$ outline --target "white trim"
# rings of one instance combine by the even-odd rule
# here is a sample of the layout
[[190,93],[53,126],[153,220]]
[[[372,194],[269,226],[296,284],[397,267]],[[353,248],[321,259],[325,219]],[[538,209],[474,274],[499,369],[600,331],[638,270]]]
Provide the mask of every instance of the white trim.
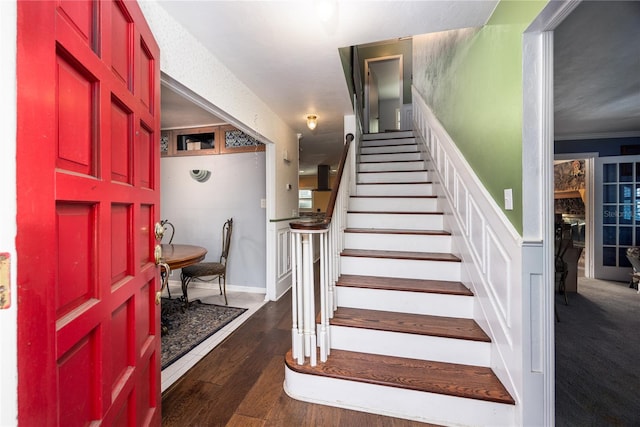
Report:
[[369,64],[372,63],[395,59],[398,59],[399,65],[399,104],[401,109],[404,103],[403,91],[404,89],[403,77],[403,57],[402,53],[397,55],[391,55],[382,57],[368,58],[364,60],[365,87],[364,94],[365,105],[364,112],[364,125],[365,133],[370,133],[370,107],[369,103],[370,83],[370,79]]
[[590,133],[580,134],[560,135],[556,135],[555,138],[556,141],[572,141],[579,140],[602,139],[610,139],[629,138],[640,137],[640,132],[636,131],[625,131],[621,132],[610,132]]
[[432,112],[415,87],[413,91],[414,121],[414,131],[419,142],[424,145],[427,152],[431,157],[431,171],[438,176],[432,180],[440,185],[433,185],[441,203],[440,208],[445,214],[445,227],[454,237],[452,244],[454,253],[462,259],[461,281],[474,292],[476,303],[473,317],[491,338],[491,367],[517,402],[511,425],[522,425],[521,416],[524,396],[523,353],[524,347],[523,300],[521,253],[522,239],[470,166],[451,138]]
[[530,365],[523,368],[528,380],[525,385],[527,399],[523,408],[522,425],[544,425],[551,426],[555,424],[555,337],[553,265],[553,185],[554,108],[553,91],[553,31],[577,6],[581,1],[550,1],[523,34],[523,137],[522,141],[523,157],[523,277],[524,295],[528,295],[529,303],[522,314],[528,337],[523,337],[528,343],[528,356],[523,353]]

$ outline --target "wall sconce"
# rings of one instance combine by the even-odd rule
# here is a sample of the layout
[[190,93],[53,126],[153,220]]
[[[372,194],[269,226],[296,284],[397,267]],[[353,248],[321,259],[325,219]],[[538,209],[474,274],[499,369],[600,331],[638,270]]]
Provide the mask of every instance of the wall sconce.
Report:
[[317,119],[318,119],[317,115],[313,114],[310,114],[306,116],[307,121],[307,125],[310,130],[314,130],[317,126]]
[[196,181],[202,183],[206,182],[210,177],[211,175],[211,171],[207,170],[190,170],[190,176]]

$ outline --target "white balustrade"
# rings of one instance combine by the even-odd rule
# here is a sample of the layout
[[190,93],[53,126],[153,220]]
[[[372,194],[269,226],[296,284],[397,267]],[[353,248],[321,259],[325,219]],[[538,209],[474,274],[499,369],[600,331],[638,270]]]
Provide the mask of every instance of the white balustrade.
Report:
[[[335,286],[340,273],[340,254],[344,247],[344,230],[346,226],[348,201],[350,194],[352,171],[355,166],[355,142],[348,137],[346,143],[351,145],[341,164],[342,173],[334,205],[329,207],[327,212],[332,215],[320,220],[291,222],[292,284],[292,354],[297,363],[302,365],[308,359],[312,367],[317,364],[318,346],[321,362],[326,361],[330,351],[330,321],[337,306]],[[314,265],[314,239],[318,239],[319,253],[319,283],[320,323],[316,325],[316,295]]]

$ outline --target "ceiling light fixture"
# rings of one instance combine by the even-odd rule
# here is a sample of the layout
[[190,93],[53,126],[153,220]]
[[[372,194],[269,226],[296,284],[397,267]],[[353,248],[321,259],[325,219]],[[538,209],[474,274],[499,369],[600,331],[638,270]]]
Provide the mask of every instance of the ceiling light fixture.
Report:
[[317,126],[317,115],[313,114],[310,114],[306,116],[307,121],[307,125],[310,130],[314,130]]

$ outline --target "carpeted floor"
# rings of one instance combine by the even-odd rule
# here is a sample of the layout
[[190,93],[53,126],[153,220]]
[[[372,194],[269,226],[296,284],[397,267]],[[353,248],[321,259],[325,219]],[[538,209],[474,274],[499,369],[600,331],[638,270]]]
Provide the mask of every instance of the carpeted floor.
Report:
[[640,294],[623,283],[602,281],[580,277],[578,293],[569,293],[569,306],[564,305],[562,295],[556,295],[556,305],[560,321],[555,323],[556,366],[556,427],[571,426],[640,426]]
[[162,321],[169,331],[162,335],[161,370],[166,368],[185,354],[246,311],[247,309],[202,303],[199,299],[190,302],[188,309],[184,309],[183,304],[180,300],[163,298]]

